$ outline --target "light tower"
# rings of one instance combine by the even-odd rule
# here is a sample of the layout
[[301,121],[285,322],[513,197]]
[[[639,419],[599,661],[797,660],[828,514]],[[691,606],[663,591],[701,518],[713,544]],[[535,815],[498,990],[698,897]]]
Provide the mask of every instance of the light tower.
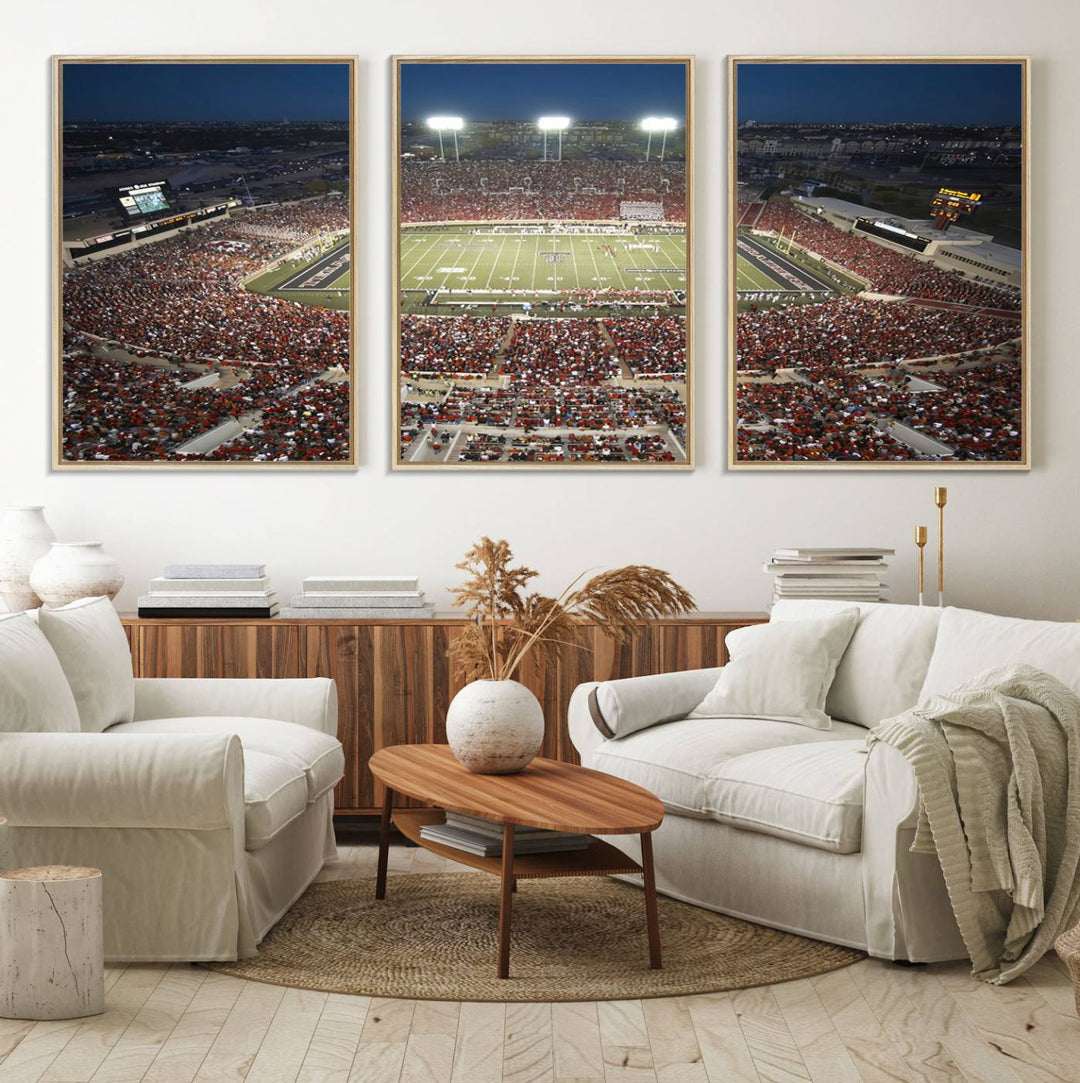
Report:
[[455,161],[459,161],[458,132],[462,130],[464,126],[463,118],[455,116],[434,116],[427,119],[427,127],[438,131],[440,150],[440,159],[445,161],[443,138],[443,131],[452,131],[454,140]]
[[662,163],[665,156],[667,134],[678,127],[678,122],[675,118],[667,117],[646,117],[641,122],[641,128],[648,133],[646,161],[650,160],[653,132],[661,132],[663,137],[659,159]]
[[541,116],[536,123],[543,134],[543,160],[548,161],[547,146],[547,135],[549,131],[558,131],[558,161],[561,161],[562,151],[562,134],[571,124],[570,118],[565,116]]

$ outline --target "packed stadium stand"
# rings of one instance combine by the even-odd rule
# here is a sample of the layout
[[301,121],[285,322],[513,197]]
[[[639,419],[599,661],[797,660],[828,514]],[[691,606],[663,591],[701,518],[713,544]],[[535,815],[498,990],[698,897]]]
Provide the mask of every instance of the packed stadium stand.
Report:
[[684,222],[686,217],[686,166],[680,162],[633,162],[601,160],[550,162],[510,160],[492,160],[449,162],[414,160],[401,163],[401,219],[403,224],[437,221],[617,220],[621,219]]
[[786,199],[773,199],[768,202],[754,227],[757,231],[781,233],[793,239],[795,244],[839,265],[867,282],[869,288],[884,294],[923,298],[1004,310],[1019,310],[1020,298],[1018,291],[973,281],[954,271],[943,271],[924,261],[838,228],[821,219],[806,214]]
[[[202,457],[221,459],[328,461],[348,457],[349,384],[320,382],[330,371],[345,375],[349,367],[349,314],[250,292],[243,287],[248,276],[292,251],[304,240],[349,228],[348,201],[327,198],[245,212],[64,271],[63,438],[65,460],[145,460],[184,457],[177,452],[190,439],[225,422],[243,417],[251,431]],[[187,388],[199,370],[219,372],[222,386]],[[139,363],[102,356],[102,342],[143,360]]]
[[[1022,455],[1021,423],[1020,292],[975,280],[841,229],[781,198],[740,204],[738,222],[760,234],[772,234],[829,261],[865,282],[867,296],[834,296],[818,303],[778,305],[779,294],[767,295],[764,304],[747,303],[737,317],[737,454],[740,461],[971,459],[1009,461]],[[902,301],[882,301],[877,295],[900,297]]]

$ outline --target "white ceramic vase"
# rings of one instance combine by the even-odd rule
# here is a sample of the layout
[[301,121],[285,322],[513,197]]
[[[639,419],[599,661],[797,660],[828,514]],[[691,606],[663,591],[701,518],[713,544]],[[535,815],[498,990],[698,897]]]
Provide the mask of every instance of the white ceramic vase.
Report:
[[103,596],[113,599],[124,583],[124,578],[119,569],[119,561],[103,553],[103,542],[79,542],[63,543],[55,542],[48,553],[35,564],[30,576],[31,587],[41,599],[46,608],[56,608],[82,598]]
[[0,517],[0,598],[11,613],[39,607],[43,603],[30,585],[30,573],[37,560],[46,554],[56,536],[45,519],[42,506],[7,506]]
[[454,755],[469,771],[480,774],[509,774],[523,770],[537,755],[544,739],[545,721],[541,704],[529,690],[514,680],[476,680],[464,687],[452,700],[447,711],[446,732],[448,743]]

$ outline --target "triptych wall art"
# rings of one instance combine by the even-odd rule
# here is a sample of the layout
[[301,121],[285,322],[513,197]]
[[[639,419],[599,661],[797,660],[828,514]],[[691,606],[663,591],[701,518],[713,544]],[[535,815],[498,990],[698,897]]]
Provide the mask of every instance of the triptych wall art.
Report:
[[[695,367],[725,360],[695,357],[693,58],[686,57],[396,57],[392,61],[392,358],[362,360],[392,365],[391,465],[398,470],[692,469],[697,441],[722,431],[723,405],[694,399]],[[356,468],[366,435],[357,431],[356,280],[356,58],[346,57],[90,57],[55,59],[55,267],[54,466],[69,469],[128,467]],[[1027,468],[1030,463],[1028,324],[1028,64],[1025,58],[763,57],[729,60],[727,287],[727,465],[729,469]]]
[[729,199],[729,467],[1028,467],[1029,460],[1027,313],[1027,64],[1024,59],[738,58],[730,66]]
[[355,233],[355,60],[351,58],[136,58],[68,57],[56,60],[56,286],[55,465],[59,467],[132,465],[181,466],[193,464],[352,467],[356,462],[354,284],[349,266]]

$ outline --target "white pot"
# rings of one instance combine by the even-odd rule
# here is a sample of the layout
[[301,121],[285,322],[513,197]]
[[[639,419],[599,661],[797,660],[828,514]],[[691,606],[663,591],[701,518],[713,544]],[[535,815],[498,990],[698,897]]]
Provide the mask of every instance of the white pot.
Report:
[[41,600],[30,586],[30,573],[36,561],[48,552],[55,535],[45,519],[42,506],[7,506],[0,517],[0,599],[12,613],[40,607]]
[[119,561],[104,554],[101,542],[57,543],[52,544],[50,552],[35,563],[30,577],[31,587],[40,597],[46,608],[56,608],[82,598],[104,596],[113,599],[124,583],[124,578],[119,569]]
[[507,774],[521,771],[535,758],[543,742],[545,727],[543,709],[534,695],[519,682],[507,680],[476,680],[463,688],[450,703],[446,718],[446,734],[452,753],[469,771],[481,774]]

